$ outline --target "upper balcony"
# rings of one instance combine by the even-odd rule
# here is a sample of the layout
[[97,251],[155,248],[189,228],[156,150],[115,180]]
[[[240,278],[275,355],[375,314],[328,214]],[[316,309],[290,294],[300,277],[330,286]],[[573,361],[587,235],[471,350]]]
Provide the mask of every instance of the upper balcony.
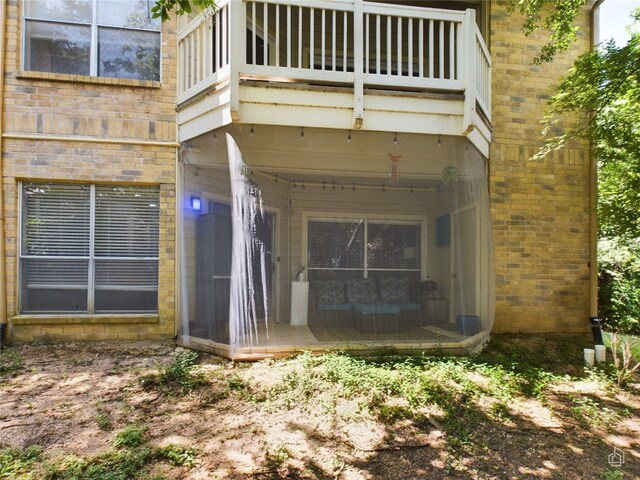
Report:
[[466,136],[486,157],[490,143],[491,59],[475,19],[475,10],[458,11],[352,0],[221,0],[213,17],[196,17],[179,32],[178,57],[178,119],[181,142],[230,123],[279,125]]

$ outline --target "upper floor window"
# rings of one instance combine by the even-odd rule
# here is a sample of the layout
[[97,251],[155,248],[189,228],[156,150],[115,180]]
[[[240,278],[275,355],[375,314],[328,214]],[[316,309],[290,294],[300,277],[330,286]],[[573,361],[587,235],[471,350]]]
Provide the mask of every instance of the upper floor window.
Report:
[[151,17],[150,9],[153,3],[147,0],[26,0],[25,4],[24,47],[24,66],[26,70],[58,73],[160,81],[160,21]]

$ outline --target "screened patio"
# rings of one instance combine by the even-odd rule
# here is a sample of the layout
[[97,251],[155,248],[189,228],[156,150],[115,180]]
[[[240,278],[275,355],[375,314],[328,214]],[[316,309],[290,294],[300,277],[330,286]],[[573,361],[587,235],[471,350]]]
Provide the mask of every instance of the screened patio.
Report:
[[455,137],[264,126],[236,125],[204,135],[184,146],[181,158],[181,274],[180,343],[235,357],[259,357],[301,350],[397,348],[401,350],[439,348],[470,350],[486,341],[493,319],[493,279],[485,160],[465,138]]

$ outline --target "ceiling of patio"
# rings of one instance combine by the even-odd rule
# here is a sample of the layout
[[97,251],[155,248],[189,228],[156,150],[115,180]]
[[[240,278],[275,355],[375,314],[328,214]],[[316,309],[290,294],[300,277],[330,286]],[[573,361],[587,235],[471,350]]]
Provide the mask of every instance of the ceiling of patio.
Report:
[[430,135],[406,134],[396,134],[392,132],[371,132],[272,126],[233,124],[226,128],[202,135],[193,140],[185,151],[187,162],[200,168],[227,168],[227,158],[225,133],[230,133],[238,145],[246,162],[252,171],[277,176],[287,180],[301,180],[335,182],[340,177],[346,182],[350,179],[368,179],[374,182],[379,179],[388,178],[391,164],[390,154],[401,156],[397,163],[401,177],[415,185],[435,186],[441,181],[443,169],[449,166],[455,166],[461,175],[478,174],[478,167],[483,168],[482,157],[466,138]]

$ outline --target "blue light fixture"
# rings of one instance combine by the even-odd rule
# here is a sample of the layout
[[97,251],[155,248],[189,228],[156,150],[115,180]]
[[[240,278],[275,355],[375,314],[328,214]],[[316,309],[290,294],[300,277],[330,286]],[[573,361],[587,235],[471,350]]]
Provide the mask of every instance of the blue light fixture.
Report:
[[198,196],[191,196],[191,206],[194,211],[200,211],[202,206],[201,198]]

